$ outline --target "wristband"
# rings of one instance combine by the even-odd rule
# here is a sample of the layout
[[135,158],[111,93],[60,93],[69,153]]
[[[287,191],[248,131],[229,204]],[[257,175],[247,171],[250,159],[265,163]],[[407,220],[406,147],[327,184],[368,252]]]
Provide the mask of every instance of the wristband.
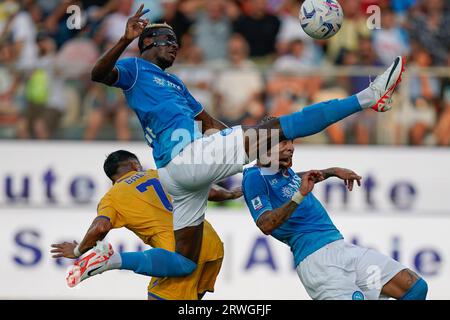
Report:
[[295,202],[298,205],[303,201],[304,197],[301,193],[299,189],[297,192],[295,192],[291,199],[291,201]]
[[79,245],[78,245],[74,248],[73,252],[75,256],[76,258],[77,256],[77,258],[81,256],[81,254],[79,250]]

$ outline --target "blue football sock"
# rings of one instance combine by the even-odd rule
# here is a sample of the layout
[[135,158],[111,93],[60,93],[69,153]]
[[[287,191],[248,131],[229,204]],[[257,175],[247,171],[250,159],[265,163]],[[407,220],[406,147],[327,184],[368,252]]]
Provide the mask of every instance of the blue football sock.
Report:
[[128,252],[120,254],[122,260],[120,269],[131,270],[136,273],[149,276],[164,277],[182,277],[191,274],[197,267],[196,263],[185,257],[177,253],[158,248],[154,248],[143,252]]
[[279,121],[285,137],[290,140],[301,137],[312,135],[321,131],[330,125],[352,114],[362,110],[357,97],[354,95],[345,99],[337,99],[319,103],[306,107],[299,112],[279,117]]
[[428,286],[426,282],[421,278],[414,283],[414,285],[399,299],[402,300],[425,300],[427,295],[428,290]]

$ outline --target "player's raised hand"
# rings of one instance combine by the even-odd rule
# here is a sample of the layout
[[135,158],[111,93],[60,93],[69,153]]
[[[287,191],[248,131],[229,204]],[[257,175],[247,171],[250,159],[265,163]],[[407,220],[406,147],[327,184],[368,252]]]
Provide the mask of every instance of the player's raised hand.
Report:
[[147,9],[142,9],[144,8],[144,4],[142,4],[139,8],[134,15],[129,18],[126,25],[125,36],[124,34],[125,39],[131,41],[140,36],[144,29],[147,25],[148,24],[148,20],[140,18],[151,10]]
[[305,196],[312,191],[316,182],[324,181],[324,177],[321,171],[317,170],[312,170],[307,172],[302,176],[301,180],[300,193],[304,196]]
[[57,244],[53,244],[50,246],[56,249],[51,250],[51,253],[53,253],[52,257],[55,258],[59,258],[63,257],[72,259],[76,259],[77,258],[74,254],[74,250],[78,243],[74,240],[73,243],[67,242],[65,242]]
[[360,185],[361,187],[361,181],[362,177],[357,174],[353,171],[348,169],[342,168],[335,168],[334,171],[335,176],[343,180],[345,184],[349,191],[350,191],[354,190],[353,189],[355,179],[359,187]]

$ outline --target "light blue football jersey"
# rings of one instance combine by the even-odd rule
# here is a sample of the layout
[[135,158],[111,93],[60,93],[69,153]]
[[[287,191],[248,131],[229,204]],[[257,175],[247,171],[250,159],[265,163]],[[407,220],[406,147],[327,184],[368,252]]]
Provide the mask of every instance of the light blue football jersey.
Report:
[[[294,256],[296,266],[309,255],[327,244],[344,238],[343,237],[331,220],[326,210],[312,193],[309,193],[292,214],[289,219],[273,231],[272,236],[286,244],[289,245]],[[293,195],[298,189],[301,183],[301,178],[291,169],[284,169],[276,172],[272,171],[268,168],[255,167],[245,169],[243,179],[243,192],[246,203],[255,222],[264,212],[281,207],[290,200]]]
[[163,167],[186,146],[196,139],[203,137],[194,119],[203,109],[202,105],[191,95],[182,81],[177,77],[164,71],[156,65],[143,59],[135,57],[121,59],[115,64],[119,72],[118,80],[112,85],[122,89],[125,95],[128,104],[135,112],[141,124],[146,140],[153,149],[153,157],[158,168]]

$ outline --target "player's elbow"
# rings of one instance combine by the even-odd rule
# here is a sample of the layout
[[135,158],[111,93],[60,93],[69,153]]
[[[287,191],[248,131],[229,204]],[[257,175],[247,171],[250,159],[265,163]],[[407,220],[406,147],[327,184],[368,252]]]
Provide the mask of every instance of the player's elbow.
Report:
[[105,75],[105,71],[100,67],[98,63],[92,68],[91,73],[91,80],[95,82],[99,82],[102,83],[104,82],[107,75],[107,72]]
[[220,197],[220,195],[218,191],[213,188],[211,188],[208,195],[208,201],[210,201],[217,202],[221,200]]
[[109,221],[107,220],[105,221],[101,221],[101,223],[96,223],[92,231],[97,237],[102,238],[107,235],[111,228],[111,225]]
[[262,232],[266,235],[271,235],[274,229],[274,228],[267,223],[266,223],[262,222],[264,223],[257,223],[257,225]]
[[94,82],[102,82],[103,78],[96,70],[94,67],[91,72],[91,80]]
[[267,228],[260,228],[261,231],[266,235],[271,235],[273,231],[273,229],[271,228],[265,227]]

